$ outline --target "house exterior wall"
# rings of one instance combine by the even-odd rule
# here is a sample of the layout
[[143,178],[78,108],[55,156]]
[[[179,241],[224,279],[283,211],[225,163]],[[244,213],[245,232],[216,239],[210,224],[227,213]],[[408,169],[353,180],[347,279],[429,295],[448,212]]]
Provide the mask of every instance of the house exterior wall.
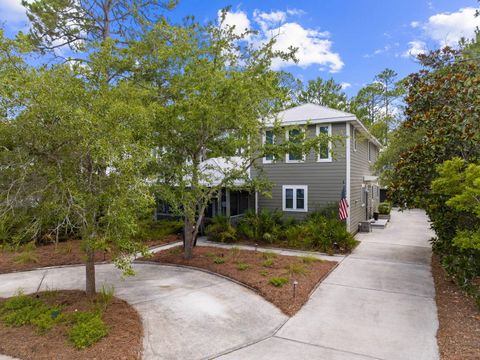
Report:
[[[331,202],[338,203],[341,193],[344,181],[346,181],[346,149],[345,144],[335,143],[332,146],[334,155],[330,162],[318,162],[316,153],[312,151],[306,157],[305,162],[293,163],[287,163],[285,157],[277,160],[269,164],[264,164],[261,159],[257,164],[263,168],[264,174],[272,183],[271,198],[258,195],[258,209],[282,210],[283,204],[282,186],[287,185],[308,186],[308,212],[294,211],[285,211],[284,216],[299,219],[303,219],[308,213],[320,208]],[[345,136],[346,128],[346,123],[332,123],[332,135],[340,135]],[[316,125],[309,125],[307,132],[307,136],[313,137],[316,133]],[[252,170],[252,175],[255,176],[255,170]]]
[[[373,211],[376,211],[376,207],[379,202],[379,192],[378,183],[374,182],[364,182],[364,176],[372,175],[371,167],[377,159],[379,154],[379,148],[370,141],[372,159],[368,161],[368,146],[369,140],[357,130],[356,133],[357,144],[355,149],[353,132],[354,132],[353,126],[349,124],[350,128],[350,191],[350,231],[355,234],[358,230],[358,226],[359,222],[367,220],[367,211],[365,201],[366,199],[370,205],[369,216],[373,216]],[[362,191],[370,187],[371,189],[368,194],[368,199],[362,198]]]

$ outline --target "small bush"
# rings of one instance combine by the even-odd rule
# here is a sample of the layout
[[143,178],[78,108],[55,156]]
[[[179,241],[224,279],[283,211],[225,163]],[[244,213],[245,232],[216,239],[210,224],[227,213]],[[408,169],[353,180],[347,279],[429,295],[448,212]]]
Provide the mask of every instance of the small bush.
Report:
[[241,262],[237,264],[237,269],[240,271],[244,271],[248,269],[249,267],[250,266],[246,263]]
[[263,260],[262,266],[267,267],[273,267],[274,263],[273,259],[271,258],[267,258],[264,262]]
[[252,211],[248,211],[241,220],[237,228],[238,236],[245,239],[257,241],[262,241],[270,243],[276,242],[281,237],[283,223],[282,218],[283,214],[278,211],[270,211],[266,209],[262,209],[259,214],[256,214]]
[[206,231],[207,238],[212,241],[224,243],[228,243],[235,242],[237,238],[236,231],[234,227],[230,225],[228,218],[224,216],[215,216],[212,220],[211,224],[207,226]]
[[223,264],[225,263],[225,259],[222,257],[215,257],[213,260],[214,263],[217,264]]
[[388,202],[383,202],[378,205],[378,213],[384,215],[389,215],[391,211],[391,204]]
[[306,255],[301,257],[303,263],[308,264],[315,263],[313,262],[321,261],[321,260],[314,256],[310,255]]
[[215,258],[217,255],[216,254],[212,252],[209,252],[204,255],[208,258]]
[[8,326],[12,326],[17,327],[27,325],[33,325],[39,333],[43,333],[51,329],[52,327],[63,319],[60,308],[56,307],[51,307],[42,302],[41,300],[25,295],[21,291],[17,295],[5,301],[0,308],[0,318],[2,322]]
[[277,254],[271,251],[264,251],[266,252],[262,252],[262,258],[267,259],[273,259],[277,257]]
[[183,221],[179,220],[171,220],[167,219],[161,220],[148,219],[143,221],[139,225],[139,230],[135,238],[142,241],[155,240],[162,239],[169,235],[177,234],[182,230],[184,225]]
[[301,264],[290,264],[287,268],[288,273],[292,275],[295,274],[305,274],[309,271]]
[[269,280],[269,282],[270,284],[276,287],[282,287],[290,281],[286,278],[282,277],[274,277]]
[[100,312],[104,312],[111,303],[113,299],[114,293],[114,286],[108,287],[106,289],[105,284],[97,295],[96,301],[95,303],[96,307]]
[[262,270],[258,273],[261,275],[265,277],[268,276],[269,272],[266,270]]
[[73,319],[74,324],[68,332],[69,339],[77,349],[83,349],[89,347],[108,335],[108,329],[98,313],[84,312],[79,312],[74,314]]

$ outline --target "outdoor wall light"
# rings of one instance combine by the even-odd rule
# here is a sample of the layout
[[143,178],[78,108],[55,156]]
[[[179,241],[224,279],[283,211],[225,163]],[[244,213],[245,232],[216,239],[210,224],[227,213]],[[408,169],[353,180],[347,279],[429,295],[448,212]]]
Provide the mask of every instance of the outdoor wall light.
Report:
[[298,281],[295,280],[293,283],[293,297],[296,298],[296,288],[298,284]]

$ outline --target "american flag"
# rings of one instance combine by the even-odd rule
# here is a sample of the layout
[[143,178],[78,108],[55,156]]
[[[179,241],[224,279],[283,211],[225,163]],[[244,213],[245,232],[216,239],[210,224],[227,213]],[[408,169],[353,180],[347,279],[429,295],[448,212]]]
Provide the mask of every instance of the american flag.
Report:
[[348,209],[349,205],[346,196],[346,189],[345,184],[344,184],[342,189],[341,198],[339,202],[339,219],[342,220],[346,220],[348,217]]

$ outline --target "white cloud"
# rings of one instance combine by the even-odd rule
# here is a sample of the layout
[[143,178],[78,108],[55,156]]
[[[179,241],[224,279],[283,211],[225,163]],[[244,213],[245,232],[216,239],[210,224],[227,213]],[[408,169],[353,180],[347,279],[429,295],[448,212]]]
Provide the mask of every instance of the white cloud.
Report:
[[344,90],[352,86],[352,84],[347,82],[343,82],[340,84],[343,90]]
[[[234,12],[230,11],[226,13],[224,24],[230,26],[234,26],[235,28],[234,32],[236,35],[240,35],[246,31],[244,30],[250,30],[250,21],[247,16],[245,12],[238,10],[240,11]],[[220,19],[222,13],[220,9],[217,14]]]
[[420,22],[418,21],[412,21],[410,24],[410,25],[412,28],[416,28],[420,26]]
[[303,10],[294,8],[295,9],[289,9],[287,10],[287,14],[291,16],[302,16],[306,14],[307,13]]
[[476,8],[468,7],[459,9],[457,12],[449,13],[442,13],[431,16],[424,25],[423,28],[427,36],[431,39],[435,41],[441,46],[456,46],[461,38],[472,39],[474,36],[475,29],[480,25],[480,17],[475,17]]
[[415,40],[408,43],[409,47],[401,56],[404,57],[415,57],[426,52],[426,43],[422,41],[418,40]]
[[332,51],[333,42],[329,39],[330,35],[329,32],[306,28],[295,22],[287,21],[289,16],[304,14],[301,10],[293,9],[294,10],[263,12],[257,9],[253,13],[253,24],[249,19],[245,12],[239,10],[235,12],[229,12],[226,17],[226,23],[230,25],[235,25],[237,29],[252,28],[254,23],[259,30],[259,34],[248,39],[247,40],[257,45],[263,44],[275,36],[276,42],[274,46],[274,50],[287,51],[289,47],[299,48],[296,54],[298,61],[296,65],[293,61],[286,62],[278,59],[272,63],[272,68],[276,70],[289,66],[297,65],[303,68],[313,65],[320,65],[321,69],[327,70],[331,72],[336,72],[342,69],[344,65],[339,54]]
[[[21,4],[21,0],[0,0],[0,21],[3,21],[7,23],[7,25],[12,25],[27,21],[26,12],[25,8]],[[29,0],[30,2],[34,0]]]

